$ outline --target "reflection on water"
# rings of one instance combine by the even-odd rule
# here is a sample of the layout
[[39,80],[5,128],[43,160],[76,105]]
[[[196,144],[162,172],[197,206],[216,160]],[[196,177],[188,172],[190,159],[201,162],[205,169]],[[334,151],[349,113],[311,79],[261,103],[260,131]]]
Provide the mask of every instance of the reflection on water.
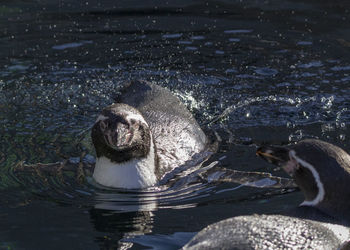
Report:
[[[58,249],[67,248],[81,249],[152,246],[160,248],[178,246],[194,232],[213,222],[235,215],[265,212],[275,212],[297,205],[301,198],[294,188],[274,188],[270,185],[281,185],[272,178],[258,175],[250,184],[238,180],[236,171],[271,172],[273,176],[286,176],[278,169],[270,169],[267,164],[255,158],[255,146],[264,143],[288,144],[307,137],[320,138],[348,149],[350,112],[349,95],[350,67],[349,56],[350,36],[348,31],[349,5],[346,1],[329,2],[309,1],[280,2],[240,1],[219,1],[202,3],[179,1],[175,3],[159,2],[123,2],[97,1],[81,2],[65,0],[57,2],[43,1],[39,3],[14,1],[5,3],[0,7],[0,193],[0,221],[6,230],[0,230],[1,247],[38,249],[32,242],[41,243],[41,248],[46,249],[54,243]],[[138,192],[128,192],[121,190],[107,190],[94,185],[88,177],[91,170],[82,166],[93,165],[94,152],[89,141],[89,130],[100,110],[112,102],[122,83],[131,79],[145,79],[169,88],[186,104],[204,129],[214,130],[221,141],[219,149],[202,167],[212,166],[212,172],[200,173],[197,168],[178,172],[157,188]],[[54,163],[48,170],[23,171],[22,166],[38,163]],[[220,175],[222,168],[227,168],[224,176]]]

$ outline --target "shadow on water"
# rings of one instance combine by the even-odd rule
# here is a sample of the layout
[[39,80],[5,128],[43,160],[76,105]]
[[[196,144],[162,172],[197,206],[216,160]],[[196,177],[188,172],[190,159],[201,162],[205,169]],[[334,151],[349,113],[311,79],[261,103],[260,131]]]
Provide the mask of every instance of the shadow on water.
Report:
[[[242,181],[237,171],[270,172],[274,176],[288,177],[281,171],[255,158],[255,147],[263,143],[289,144],[304,138],[319,138],[336,144],[348,150],[350,112],[349,95],[350,68],[349,57],[350,35],[348,23],[349,17],[349,3],[345,1],[268,1],[211,1],[204,3],[184,1],[169,3],[162,1],[143,2],[137,1],[77,1],[63,0],[56,3],[44,0],[39,2],[25,1],[13,1],[0,4],[0,204],[0,246],[18,249],[109,249],[119,247],[137,249],[151,247],[158,249],[176,248],[182,245],[196,232],[208,224],[225,218],[244,214],[277,212],[297,205],[302,199],[301,194],[288,186],[271,187],[279,184],[270,176]],[[214,130],[221,141],[218,152],[201,165],[195,164],[171,177],[170,181],[152,189],[140,191],[110,190],[96,186],[90,178],[94,152],[89,141],[89,130],[100,110],[112,102],[122,83],[131,79],[145,79],[168,88],[184,102],[205,129]],[[23,166],[37,163],[50,164],[48,169],[23,171]],[[61,172],[51,172],[62,167],[62,162],[66,163]],[[205,167],[213,167],[207,172],[200,172]]]

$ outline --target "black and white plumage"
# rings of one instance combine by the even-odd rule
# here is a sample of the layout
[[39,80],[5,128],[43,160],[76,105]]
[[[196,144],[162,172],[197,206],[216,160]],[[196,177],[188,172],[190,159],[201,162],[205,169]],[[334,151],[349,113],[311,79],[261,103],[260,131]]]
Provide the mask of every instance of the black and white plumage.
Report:
[[168,90],[159,86],[143,81],[136,81],[125,86],[115,103],[105,108],[97,119],[92,129],[92,139],[97,155],[97,159],[93,177],[95,181],[104,186],[123,188],[143,188],[155,185],[166,173],[183,164],[196,154],[207,149],[208,143],[207,137],[191,114],[180,100]]
[[350,190],[348,186],[350,182],[350,157],[345,151],[334,145],[318,140],[305,140],[288,147],[262,147],[257,150],[257,154],[269,162],[282,167],[295,181],[305,196],[305,201],[294,209],[275,215],[257,215],[233,217],[210,225],[198,233],[189,243],[185,245],[183,249],[350,249]]
[[350,185],[350,155],[340,148],[332,144],[319,140],[307,139],[289,147],[263,147],[257,150],[257,154],[268,161],[283,168],[288,174],[292,176],[298,186],[305,196],[305,200],[299,205],[312,207],[340,220],[344,220],[350,223],[350,188],[347,188],[348,182]]

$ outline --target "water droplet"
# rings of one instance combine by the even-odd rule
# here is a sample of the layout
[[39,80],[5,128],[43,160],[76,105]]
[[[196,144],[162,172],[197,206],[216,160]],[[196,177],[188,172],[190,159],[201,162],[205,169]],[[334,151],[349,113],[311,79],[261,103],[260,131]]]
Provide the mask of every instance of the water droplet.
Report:
[[289,138],[288,138],[290,142],[295,142],[301,140],[303,138],[303,134],[302,130],[298,130],[296,131],[290,135],[289,134]]
[[188,45],[192,44],[192,41],[188,41],[182,40],[177,42],[179,43],[177,44],[183,44]]
[[185,50],[190,51],[195,51],[199,49],[196,47],[189,46],[185,48]]
[[243,29],[236,29],[234,30],[225,30],[224,33],[227,34],[233,34],[246,33],[250,33],[254,30],[250,29],[251,30]]
[[229,41],[232,42],[238,42],[241,40],[238,38],[229,38]]
[[321,125],[321,131],[324,132],[334,131],[335,130],[335,126],[333,124],[329,123]]
[[263,67],[265,68],[257,68],[255,71],[257,74],[267,76],[272,76],[277,74],[278,72],[278,70],[270,68]]
[[330,69],[333,71],[345,71],[350,70],[350,65],[346,66],[335,66]]
[[290,122],[287,122],[286,125],[287,128],[294,128],[295,126],[295,124]]
[[311,41],[301,41],[297,42],[297,45],[309,46],[313,44]]
[[176,33],[174,34],[166,34],[162,35],[162,38],[167,39],[171,39],[180,38],[182,35],[182,33]]
[[221,50],[216,50],[215,53],[221,55],[225,54],[225,52]]
[[319,67],[323,66],[323,65],[321,61],[312,61],[310,62],[305,64],[301,64],[297,66],[300,68],[304,68],[306,69],[314,67]]
[[206,38],[203,36],[192,36],[191,39],[194,40],[202,40]]

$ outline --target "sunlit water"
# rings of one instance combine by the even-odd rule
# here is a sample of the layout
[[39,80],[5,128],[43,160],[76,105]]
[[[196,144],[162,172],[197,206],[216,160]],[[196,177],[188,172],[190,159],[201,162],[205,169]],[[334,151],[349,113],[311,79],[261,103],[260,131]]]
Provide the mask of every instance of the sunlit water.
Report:
[[[17,249],[107,249],[119,247],[167,249],[181,247],[198,231],[207,225],[225,218],[244,214],[277,212],[297,205],[302,199],[301,194],[290,188],[255,187],[232,182],[216,182],[206,178],[199,178],[197,170],[205,166],[233,170],[270,172],[274,175],[286,177],[284,173],[255,157],[256,146],[262,143],[289,144],[304,138],[319,138],[336,144],[348,150],[350,111],[350,65],[349,58],[350,36],[348,31],[349,7],[346,2],[330,5],[316,2],[304,3],[283,1],[264,5],[255,1],[199,4],[187,2],[170,5],[163,3],[131,5],[123,3],[117,6],[106,2],[91,2],[83,4],[61,0],[59,5],[15,2],[0,5],[0,134],[0,196],[0,232],[1,246]],[[204,129],[216,131],[221,140],[218,152],[206,162],[190,166],[157,187],[141,191],[113,190],[96,186],[87,171],[83,179],[73,168],[54,174],[43,171],[15,171],[22,164],[48,163],[93,164],[94,152],[89,139],[89,130],[101,109],[112,102],[122,83],[131,79],[145,79],[168,88],[184,102]]]

